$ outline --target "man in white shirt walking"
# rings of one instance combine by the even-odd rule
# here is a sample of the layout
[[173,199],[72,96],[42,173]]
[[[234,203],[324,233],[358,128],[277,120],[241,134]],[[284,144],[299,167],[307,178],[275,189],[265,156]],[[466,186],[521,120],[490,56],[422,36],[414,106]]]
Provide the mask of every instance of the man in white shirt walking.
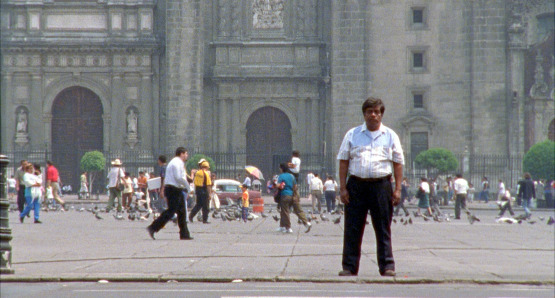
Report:
[[469,186],[468,182],[463,178],[461,174],[457,174],[454,181],[454,190],[456,198],[455,199],[455,219],[460,219],[460,214],[461,208],[464,210],[468,217],[470,224],[472,224],[476,221],[481,221],[471,213],[466,207],[466,199]]
[[154,239],[154,234],[164,227],[167,222],[171,220],[174,214],[177,213],[177,220],[179,228],[180,240],[192,240],[186,221],[186,214],[184,198],[184,192],[188,192],[190,187],[186,175],[184,162],[188,160],[188,151],[182,147],[178,147],[175,152],[175,156],[166,167],[166,175],[164,181],[164,195],[167,200],[168,207],[152,224],[147,227],[147,230],[151,238]]
[[312,210],[314,214],[315,212],[315,203],[317,203],[318,208],[318,212],[320,215],[321,211],[321,203],[323,191],[323,184],[321,179],[320,179],[318,174],[316,173],[312,179],[310,185],[311,185],[312,205]]

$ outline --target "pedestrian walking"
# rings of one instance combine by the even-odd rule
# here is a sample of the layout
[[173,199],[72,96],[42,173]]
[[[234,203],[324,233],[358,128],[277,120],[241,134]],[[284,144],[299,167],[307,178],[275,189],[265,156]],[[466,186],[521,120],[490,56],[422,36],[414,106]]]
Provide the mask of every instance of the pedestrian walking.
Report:
[[[345,205],[344,238],[342,264],[343,270],[339,272],[339,276],[354,276],[358,275],[361,252],[361,246],[367,217],[369,210],[376,237],[377,255],[379,273],[383,276],[395,276],[395,264],[392,251],[391,232],[391,227],[393,208],[400,201],[404,159],[403,152],[399,138],[395,132],[381,123],[385,108],[381,99],[370,97],[363,102],[362,109],[365,123],[349,130],[344,137],[337,156],[339,163],[339,172],[341,200]],[[395,177],[395,188],[392,193],[391,175]],[[347,183],[347,174],[351,175]]]
[[280,228],[277,230],[283,233],[294,233],[291,228],[290,211],[292,206],[293,212],[298,216],[299,220],[303,223],[306,228],[305,232],[307,233],[311,230],[311,225],[308,221],[304,212],[300,207],[298,200],[295,204],[295,201],[299,199],[294,194],[298,185],[294,175],[289,172],[289,167],[287,163],[282,163],[280,166],[281,173],[278,177],[277,186],[280,190],[280,198],[279,202],[280,210]]
[[87,176],[86,178],[87,172],[82,172],[81,176],[80,177],[80,186],[79,195],[78,199],[87,199],[89,190],[88,189]]
[[455,199],[455,219],[460,220],[460,216],[461,208],[465,210],[468,214],[468,211],[466,207],[466,199],[469,186],[467,181],[463,178],[461,174],[457,174],[455,179],[454,182],[454,190],[456,198]]
[[515,214],[512,208],[512,203],[513,199],[512,197],[509,189],[507,189],[504,195],[499,199],[498,204],[500,211],[499,215],[498,213],[498,218],[502,217],[507,209],[512,217],[513,216],[516,215]]
[[530,173],[526,172],[525,174],[524,172],[524,179],[519,182],[519,186],[518,196],[521,198],[522,202],[522,207],[524,208],[525,214],[525,218],[530,218],[531,216],[531,212],[529,208],[531,199],[536,197],[534,182],[532,181]]
[[410,214],[408,210],[404,205],[405,200],[407,200],[409,196],[408,191],[408,189],[410,185],[407,178],[405,176],[401,184],[401,198],[399,204],[398,203],[396,207],[395,205],[394,215],[398,215],[400,209],[404,210],[405,216],[409,216]]
[[18,209],[20,213],[24,210],[26,202],[25,193],[25,185],[23,179],[24,174],[25,175],[26,171],[27,161],[25,160],[21,160],[20,163],[20,167],[16,170],[16,174],[15,176],[16,180],[17,198],[17,203]]
[[47,165],[46,176],[47,186],[51,186],[54,198],[55,201],[61,205],[63,209],[67,209],[65,207],[65,202],[61,199],[59,194],[61,190],[60,189],[60,180],[59,173],[57,169],[52,162],[53,161],[47,161]]
[[249,198],[248,187],[246,184],[241,185],[242,191],[241,207],[242,213],[242,219],[246,224],[249,211]]
[[133,190],[133,185],[131,177],[129,172],[125,172],[124,175],[123,180],[124,188],[122,192],[122,208],[128,210],[130,207],[131,202],[132,204]]
[[117,199],[117,212],[122,212],[123,207],[122,204],[122,192],[125,187],[122,178],[126,175],[122,169],[122,163],[120,159],[116,159],[111,162],[112,167],[110,171],[107,176],[108,181],[109,195],[109,200],[106,208],[106,212],[108,212],[114,208],[115,202],[116,197]]
[[501,201],[502,199],[505,195],[505,185],[501,179],[499,179],[498,183],[497,200],[497,201]]
[[193,181],[195,188],[196,203],[189,215],[189,221],[192,223],[195,215],[202,209],[202,219],[204,224],[209,224],[208,218],[209,212],[210,194],[212,191],[212,183],[210,175],[208,171],[210,167],[208,161],[201,159],[198,164],[200,168],[194,175]]
[[177,213],[177,221],[179,228],[180,240],[192,240],[186,221],[187,216],[185,207],[184,194],[189,192],[189,186],[185,169],[185,162],[188,158],[188,151],[183,147],[178,147],[175,152],[175,156],[167,166],[164,182],[164,197],[167,199],[168,207],[152,224],[147,227],[147,231],[152,239],[155,239],[154,234],[164,227],[168,221],[172,219],[175,213]]
[[39,224],[43,223],[39,220],[40,206],[40,202],[42,195],[42,176],[40,172],[40,167],[37,165],[35,166],[29,163],[25,167],[26,172],[24,175],[23,179],[25,186],[25,191],[26,205],[24,209],[19,216],[20,222],[23,223],[25,217],[29,214],[31,210],[34,210],[34,223]]
[[475,188],[473,184],[471,183],[469,183],[469,188],[467,192],[467,201],[471,203],[473,203],[475,194]]
[[317,173],[315,173],[310,184],[312,189],[311,191],[312,197],[312,209],[313,213],[317,213],[316,212],[315,208],[317,204],[318,210],[318,214],[322,213],[321,203],[323,191],[323,185],[322,181]]
[[14,177],[14,175],[11,175],[10,178],[7,179],[8,191],[8,199],[11,200],[15,197],[16,193],[16,180]]
[[[312,188],[311,184],[313,177],[314,179],[314,174],[311,172],[310,172],[307,174],[306,181],[308,188],[308,201],[313,202],[312,193]],[[314,210],[314,207],[313,208]]]
[[420,208],[422,208],[428,211],[426,215],[432,216],[432,212],[430,206],[430,186],[427,180],[427,178],[423,177],[421,177],[421,181],[417,193],[417,198],[419,199],[418,204],[418,209],[417,214],[421,216],[422,216],[422,214],[420,210]]
[[484,201],[486,203],[490,202],[489,201],[489,191],[490,187],[489,183],[488,178],[484,176],[482,179],[482,185],[481,183],[482,188],[480,194],[480,200]]
[[335,202],[336,192],[337,186],[332,176],[328,176],[326,181],[323,186],[325,200],[326,202],[326,206],[328,213],[331,213],[335,211],[336,206]]

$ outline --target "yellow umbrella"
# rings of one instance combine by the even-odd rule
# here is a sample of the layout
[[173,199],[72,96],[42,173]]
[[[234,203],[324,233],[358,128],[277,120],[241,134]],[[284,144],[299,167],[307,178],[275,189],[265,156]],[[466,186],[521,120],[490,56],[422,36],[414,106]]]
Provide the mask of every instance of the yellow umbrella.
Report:
[[264,180],[262,172],[256,167],[254,166],[246,166],[245,168],[247,172],[257,178],[257,179]]

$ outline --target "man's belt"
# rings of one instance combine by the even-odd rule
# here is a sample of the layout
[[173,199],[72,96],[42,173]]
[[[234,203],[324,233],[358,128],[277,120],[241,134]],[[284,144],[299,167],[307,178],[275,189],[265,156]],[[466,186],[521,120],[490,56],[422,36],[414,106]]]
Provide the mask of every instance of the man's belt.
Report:
[[357,181],[364,182],[369,182],[373,183],[378,182],[388,181],[391,179],[392,175],[388,175],[384,177],[376,178],[362,178],[352,175],[349,177]]

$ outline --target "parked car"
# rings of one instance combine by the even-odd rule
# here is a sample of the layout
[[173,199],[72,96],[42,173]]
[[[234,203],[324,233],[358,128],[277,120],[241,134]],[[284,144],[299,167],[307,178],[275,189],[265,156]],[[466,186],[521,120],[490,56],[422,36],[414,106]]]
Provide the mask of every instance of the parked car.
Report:
[[[229,179],[219,179],[214,181],[214,185],[213,187],[215,191],[218,196],[221,205],[229,205],[230,201],[233,203],[240,203],[242,195],[241,184],[240,182],[235,180]],[[249,203],[252,204],[252,199],[257,198],[261,198],[261,194],[260,191],[253,190],[249,190]]]

